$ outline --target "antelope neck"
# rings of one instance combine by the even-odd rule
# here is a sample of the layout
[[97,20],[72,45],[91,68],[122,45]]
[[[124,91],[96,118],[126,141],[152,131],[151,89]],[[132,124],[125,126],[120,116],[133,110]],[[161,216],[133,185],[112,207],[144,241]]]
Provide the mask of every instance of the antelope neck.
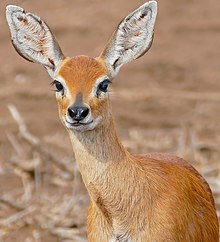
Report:
[[112,119],[108,121],[108,125],[103,124],[91,131],[81,132],[70,131],[70,136],[75,156],[77,162],[84,181],[86,185],[91,182],[98,179],[101,176],[105,173],[109,172],[109,168],[113,165],[113,166],[119,164],[124,161],[128,153],[119,140],[115,129],[113,120]]

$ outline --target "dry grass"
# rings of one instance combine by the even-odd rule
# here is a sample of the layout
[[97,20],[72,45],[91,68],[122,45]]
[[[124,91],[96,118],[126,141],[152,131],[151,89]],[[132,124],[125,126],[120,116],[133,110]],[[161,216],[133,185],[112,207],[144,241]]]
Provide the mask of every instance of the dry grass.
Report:
[[[21,241],[29,242],[58,241],[86,241],[86,214],[88,202],[88,197],[83,186],[76,164],[71,157],[64,160],[60,159],[36,137],[30,133],[16,107],[10,104],[9,109],[18,127],[17,133],[7,133],[7,136],[14,150],[14,154],[9,161],[5,161],[1,173],[8,172],[17,177],[21,182],[21,186],[17,189],[4,193],[0,198],[0,241],[12,241],[11,236],[14,232],[28,227],[28,231]],[[184,126],[180,129],[170,129],[152,130],[130,129],[126,140],[124,140],[124,144],[129,150],[142,152],[153,151],[171,152],[193,161],[193,165],[203,174],[209,183],[214,194],[219,218],[220,216],[220,164],[217,159],[219,152],[219,147],[213,143],[203,142],[199,139],[196,132],[189,127]]]
[[85,223],[86,219],[86,207],[88,204],[88,197],[84,189],[79,190],[83,185],[75,163],[71,158],[63,160],[58,159],[49,149],[41,144],[40,140],[29,132],[20,114],[14,106],[10,104],[9,109],[18,126],[18,133],[14,134],[8,133],[7,136],[14,149],[14,154],[9,161],[5,162],[4,171],[12,173],[20,179],[22,186],[18,189],[9,192],[5,192],[0,198],[0,205],[5,212],[0,218],[0,240],[5,241],[10,234],[24,227],[33,227],[32,234],[23,240],[25,241],[45,241],[45,230],[49,234],[53,234],[53,241],[86,241],[86,227]]

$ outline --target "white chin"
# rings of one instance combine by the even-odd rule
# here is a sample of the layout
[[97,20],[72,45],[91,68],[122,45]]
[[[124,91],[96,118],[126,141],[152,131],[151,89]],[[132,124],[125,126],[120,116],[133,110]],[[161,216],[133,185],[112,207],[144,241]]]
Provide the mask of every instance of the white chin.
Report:
[[96,128],[100,122],[101,121],[101,117],[98,117],[92,121],[88,122],[89,123],[81,124],[80,126],[80,124],[76,126],[66,121],[65,122],[65,126],[68,128],[66,129],[73,130],[79,132],[91,131],[92,130]]

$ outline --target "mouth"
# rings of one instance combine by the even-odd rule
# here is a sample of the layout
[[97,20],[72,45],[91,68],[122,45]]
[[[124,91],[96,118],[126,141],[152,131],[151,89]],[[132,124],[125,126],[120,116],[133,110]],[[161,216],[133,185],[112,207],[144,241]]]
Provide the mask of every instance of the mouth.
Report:
[[85,123],[78,121],[72,123],[66,120],[66,123],[71,126],[74,127],[85,126],[89,125],[93,123],[93,120],[90,121]]
[[92,118],[86,122],[75,121],[71,122],[69,122],[73,120],[68,120],[68,116],[66,120],[65,118],[65,124],[66,128],[67,128],[71,130],[77,131],[79,132],[90,131],[96,128],[100,123],[102,119],[101,117]]

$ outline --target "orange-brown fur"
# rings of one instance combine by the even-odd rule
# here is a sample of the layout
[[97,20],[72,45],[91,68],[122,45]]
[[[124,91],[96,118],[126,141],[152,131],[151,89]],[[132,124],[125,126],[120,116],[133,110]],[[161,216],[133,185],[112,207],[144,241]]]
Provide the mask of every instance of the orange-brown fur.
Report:
[[83,179],[91,198],[88,214],[88,240],[94,242],[121,241],[150,242],[200,242],[218,242],[218,221],[211,191],[208,185],[195,169],[182,159],[170,155],[150,154],[143,156],[134,156],[128,153],[122,145],[116,133],[111,113],[109,98],[105,101],[89,97],[96,79],[109,73],[99,59],[94,59],[84,56],[66,60],[61,67],[59,74],[65,81],[71,93],[71,100],[58,99],[61,116],[65,114],[67,107],[72,104],[78,91],[83,92],[83,102],[89,105],[92,113],[101,113],[103,118],[102,123],[93,130],[81,133],[72,131],[69,132],[75,154]]
[[64,79],[68,87],[71,94],[71,98],[70,100],[65,97],[59,99],[59,106],[60,116],[65,115],[67,109],[75,100],[77,93],[82,93],[83,97],[83,101],[89,105],[94,110],[94,114],[102,112],[102,104],[95,99],[91,100],[89,98],[89,94],[95,83],[97,78],[105,74],[107,70],[103,63],[96,60],[96,59],[84,56],[78,56],[74,58],[66,58],[60,68],[58,74],[60,76]]
[[[7,6],[6,15],[12,36],[12,42],[19,54],[28,60],[42,64],[54,80],[57,91],[57,98],[60,117],[69,133],[75,155],[83,180],[91,198],[88,216],[88,242],[218,242],[219,228],[214,202],[210,188],[203,178],[185,161],[174,156],[157,154],[150,154],[143,156],[132,155],[122,145],[117,135],[112,117],[110,100],[107,90],[108,84],[117,74],[122,65],[143,55],[150,47],[152,43],[157,12],[157,1],[149,1],[123,19],[109,41],[105,49],[97,59],[84,56],[79,56],[72,58],[65,58],[54,36],[45,23],[36,16],[30,13],[26,14],[22,8],[11,5]],[[26,28],[22,29],[18,23],[21,15]]]
[[89,94],[97,78],[106,73],[106,69],[103,64],[99,63],[101,62],[96,61],[96,59],[84,56],[78,56],[74,58],[68,58],[65,60],[58,73],[58,75],[62,76],[67,84],[70,91],[73,96],[79,91],[83,93],[84,98],[86,98]]

